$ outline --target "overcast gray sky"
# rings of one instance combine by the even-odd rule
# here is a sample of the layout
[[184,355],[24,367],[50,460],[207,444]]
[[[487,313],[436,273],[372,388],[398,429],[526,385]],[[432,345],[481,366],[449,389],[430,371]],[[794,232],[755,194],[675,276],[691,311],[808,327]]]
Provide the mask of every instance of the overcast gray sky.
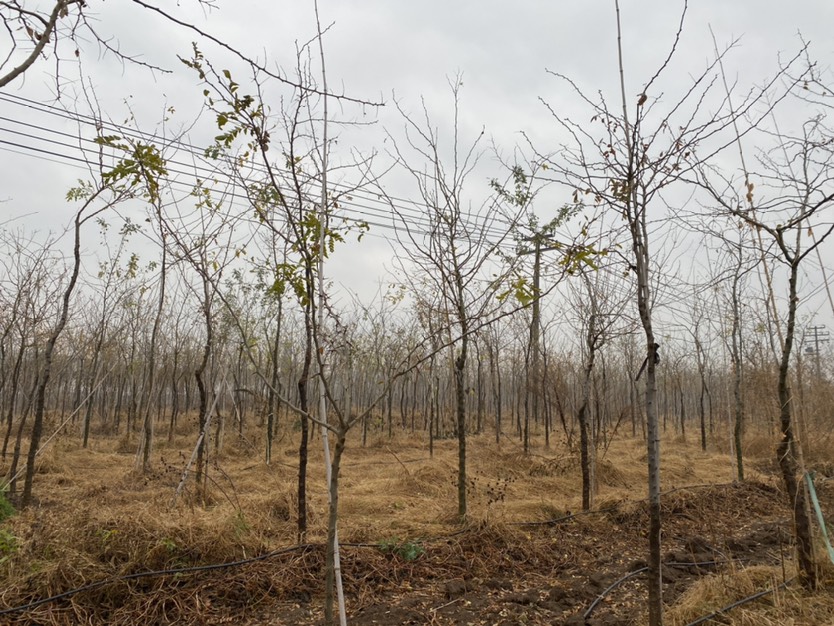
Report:
[[[386,153],[384,128],[394,132],[403,125],[392,102],[396,99],[406,111],[417,113],[423,96],[440,130],[451,128],[451,99],[446,80],[460,72],[463,78],[461,113],[463,137],[475,138],[482,128],[505,155],[511,153],[524,131],[544,151],[556,149],[561,138],[541,98],[562,114],[579,119],[589,114],[561,82],[549,75],[546,69],[570,76],[585,92],[614,94],[617,87],[614,0],[544,1],[442,0],[319,0],[323,24],[334,24],[324,39],[331,90],[386,104],[363,112],[346,106],[344,116],[376,123],[359,134],[345,130],[347,146]],[[152,131],[168,105],[176,108],[173,125],[190,126],[200,109],[202,88],[176,57],[189,55],[194,40],[216,67],[240,71],[240,65],[227,52],[128,0],[89,0],[89,11],[97,17],[97,28],[126,54],[173,71],[169,74],[153,73],[102,53],[93,42],[81,43],[83,71],[102,108],[114,121],[126,121],[129,105],[139,127]],[[802,46],[800,36],[811,44],[810,55],[825,69],[834,57],[834,4],[828,0],[699,0],[691,2],[679,51],[657,97],[675,97],[714,55],[710,26],[721,47],[739,41],[725,65],[731,78],[743,87],[762,83],[778,69],[779,59],[793,56]],[[175,16],[212,34],[265,65],[292,72],[296,47],[316,34],[312,1],[217,0],[215,10],[203,12],[194,0],[155,3]],[[20,221],[28,226],[59,230],[71,213],[62,197],[82,172],[65,158],[73,150],[23,135],[20,125],[2,121],[0,139],[27,146],[0,145],[1,199],[4,218],[28,215]],[[669,0],[622,0],[627,92],[636,98],[672,43],[683,3]],[[371,236],[332,269],[331,275],[352,286],[374,284],[391,252],[384,238]],[[54,63],[41,61],[0,95],[46,102],[55,95]],[[0,116],[54,131],[78,132],[74,124],[5,99],[0,101]],[[63,106],[74,108],[73,98],[80,90],[71,54],[64,64]],[[501,172],[488,151],[472,194],[487,193],[487,178]],[[189,135],[197,145],[212,135],[211,118],[205,115]],[[780,121],[786,129],[802,120],[788,118]],[[34,145],[65,156],[32,151]],[[403,187],[392,192],[407,197],[411,190]],[[56,137],[29,128],[29,135]]]

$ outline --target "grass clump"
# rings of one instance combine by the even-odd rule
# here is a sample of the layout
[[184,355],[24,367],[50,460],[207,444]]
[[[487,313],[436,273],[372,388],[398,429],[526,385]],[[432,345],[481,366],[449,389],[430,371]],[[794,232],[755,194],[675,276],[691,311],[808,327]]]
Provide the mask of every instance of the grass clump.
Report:
[[0,528],[0,565],[1,565],[10,558],[17,550],[17,539],[12,533],[4,529]]
[[6,496],[6,490],[5,486],[0,486],[0,523],[1,523],[13,516],[16,512],[13,506],[8,500]]
[[419,542],[407,540],[402,541],[396,537],[392,539],[382,541],[379,546],[380,550],[383,554],[390,554],[395,555],[403,560],[408,562],[418,560],[426,551]]

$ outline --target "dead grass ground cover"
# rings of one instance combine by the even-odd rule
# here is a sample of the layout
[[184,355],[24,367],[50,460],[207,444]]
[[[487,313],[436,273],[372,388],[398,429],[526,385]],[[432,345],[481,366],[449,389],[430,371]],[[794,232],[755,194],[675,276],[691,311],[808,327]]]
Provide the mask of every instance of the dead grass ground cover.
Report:
[[[255,434],[247,444],[229,432],[224,450],[210,459],[211,497],[207,507],[197,504],[191,484],[174,508],[169,504],[194,440],[183,433],[156,448],[154,473],[136,474],[129,440],[99,437],[90,449],[82,450],[76,437],[63,436],[42,455],[36,486],[38,504],[2,524],[15,543],[0,567],[0,608],[15,606],[89,584],[135,575],[20,613],[0,617],[0,623],[70,624],[205,623],[298,624],[319,620],[326,504],[319,441],[313,441],[310,465],[310,527],[305,546],[296,548],[295,440],[285,433],[269,467],[264,464]],[[624,575],[641,567],[645,551],[645,451],[641,440],[618,439],[599,460],[597,513],[575,516],[581,500],[578,454],[561,444],[524,456],[515,442],[506,438],[499,447],[487,436],[472,438],[469,455],[471,518],[464,528],[455,521],[455,442],[438,441],[431,459],[424,441],[406,437],[374,439],[365,449],[351,440],[343,465],[341,534],[349,611],[354,624],[565,623],[579,619],[601,592]],[[671,623],[680,624],[787,577],[791,567],[789,515],[775,478],[762,462],[745,485],[733,485],[730,456],[672,440],[665,442],[663,460],[666,562],[678,563],[664,574]],[[825,592],[809,597],[789,586],[771,598],[737,610],[727,623],[832,623],[832,598]],[[600,624],[639,624],[643,618],[643,581],[638,575],[613,589],[588,617]],[[236,567],[142,576],[153,570],[179,570],[254,558],[263,559]],[[834,505],[826,483],[820,489],[825,502]]]

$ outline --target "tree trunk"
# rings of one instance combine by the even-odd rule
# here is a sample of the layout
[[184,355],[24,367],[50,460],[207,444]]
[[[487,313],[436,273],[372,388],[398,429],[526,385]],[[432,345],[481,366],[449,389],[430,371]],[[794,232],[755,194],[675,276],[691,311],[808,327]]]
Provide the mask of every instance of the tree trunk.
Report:
[[89,198],[82,209],[75,215],[74,226],[73,266],[71,277],[63,295],[61,310],[58,321],[50,336],[45,349],[43,365],[35,396],[34,413],[27,462],[24,485],[21,501],[21,507],[27,507],[32,502],[32,490],[35,471],[35,463],[43,430],[46,394],[47,387],[51,376],[55,345],[66,325],[68,318],[70,301],[76,285],[81,265],[80,240],[81,227],[84,222],[82,216],[83,210],[94,201],[99,193],[95,193]]
[[[86,449],[88,446],[92,415],[94,406],[93,401],[93,390],[95,387],[100,365],[100,360],[101,350],[104,342],[106,330],[106,319],[102,318],[97,340],[95,346],[87,390],[86,407],[83,423],[83,428],[82,447]],[[103,318],[106,316],[106,310],[103,316]]]
[[782,438],[777,448],[777,459],[793,511],[800,575],[803,585],[810,590],[817,587],[817,573],[814,559],[812,535],[803,481],[797,478],[799,467],[797,445],[794,434],[792,415],[792,398],[788,379],[791,354],[794,338],[797,301],[797,282],[798,268],[795,258],[790,267],[788,310],[788,319],[779,371],[778,390],[780,405],[780,425]]
[[[593,311],[589,317],[585,341],[588,352],[583,378],[581,402],[577,417],[580,428],[580,448],[582,479],[582,506],[584,511],[590,510],[593,505],[594,485],[594,444],[589,432],[589,421],[588,416],[591,392],[591,381],[595,362],[596,350],[596,316]],[[593,294],[589,295],[593,300]]]
[[737,268],[732,287],[732,297],[733,313],[731,337],[731,346],[733,366],[734,421],[734,432],[733,437],[736,459],[737,477],[739,481],[744,481],[743,443],[744,425],[743,373],[740,315],[740,305],[738,293],[738,287],[739,277]]
[[706,451],[707,449],[706,424],[705,403],[706,383],[702,373],[701,387],[699,399],[699,417],[700,425],[701,445],[702,451]]
[[2,449],[2,458],[5,460],[7,452],[7,448],[13,424],[14,411],[17,399],[21,367],[26,347],[25,338],[21,333],[20,344],[13,368],[11,379],[11,386],[8,403],[7,422],[7,426]]
[[467,510],[467,484],[466,461],[466,401],[465,376],[468,342],[468,326],[464,318],[461,322],[462,337],[460,350],[455,361],[456,407],[456,416],[458,447],[458,482],[457,486],[458,504],[458,516],[461,521],[466,520]]
[[205,436],[200,441],[198,448],[195,472],[195,479],[199,498],[205,498],[204,488],[206,480],[205,476],[207,467],[208,446],[207,441],[210,433],[206,427],[209,409],[211,392],[207,386],[206,376],[211,357],[213,340],[213,330],[210,287],[207,276],[203,275],[203,294],[202,311],[205,324],[206,334],[201,360],[195,371],[195,379],[197,384],[199,397],[199,432],[205,432]]
[[339,494],[339,479],[340,465],[346,442],[346,431],[340,427],[337,432],[337,436],[330,471],[328,521],[326,556],[325,596],[325,624],[329,625],[338,623],[334,618],[334,612],[333,607],[335,598],[336,582],[340,574],[340,560],[337,553],[338,547],[338,516]]
[[300,417],[301,432],[298,455],[299,461],[297,487],[297,526],[298,542],[303,541],[307,530],[307,515],[306,492],[309,436],[309,423],[307,415],[309,411],[308,390],[308,381],[312,358],[312,322],[311,318],[312,312],[308,304],[305,311],[305,349],[303,367],[297,383],[299,398],[299,407],[303,413]]

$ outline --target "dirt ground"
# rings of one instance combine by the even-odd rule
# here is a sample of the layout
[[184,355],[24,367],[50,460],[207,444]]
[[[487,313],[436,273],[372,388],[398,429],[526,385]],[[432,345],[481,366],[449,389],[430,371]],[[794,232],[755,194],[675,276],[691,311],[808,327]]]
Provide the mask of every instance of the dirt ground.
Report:
[[[578,511],[580,475],[576,452],[561,444],[524,456],[511,439],[498,446],[488,437],[473,437],[470,443],[470,517],[463,527],[455,518],[455,445],[441,441],[430,459],[424,442],[414,439],[378,439],[365,448],[351,442],[346,453],[341,492],[342,567],[349,624],[449,624],[560,624],[621,625],[645,623],[645,574],[648,518],[645,502],[645,453],[640,440],[616,440],[599,460],[597,504],[589,514]],[[295,442],[286,435],[272,465],[262,463],[257,438],[229,440],[210,465],[210,503],[198,505],[192,483],[174,505],[170,504],[192,443],[184,436],[158,446],[154,473],[142,476],[133,471],[132,442],[100,440],[85,451],[69,436],[44,455],[36,482],[38,505],[7,519],[0,527],[13,545],[0,555],[0,624],[322,624],[325,502],[320,451],[310,459],[310,528],[303,545],[296,545]],[[769,458],[749,460],[747,482],[733,484],[731,460],[726,452],[705,452],[686,442],[668,440],[663,446],[664,590],[667,623],[682,626],[755,592],[776,588],[774,593],[729,612],[722,624],[834,624],[834,597],[824,589],[811,595],[789,580],[793,575],[790,515]],[[824,511],[834,515],[834,487],[821,476],[818,483]],[[3,611],[86,586],[90,587],[23,611]]]

